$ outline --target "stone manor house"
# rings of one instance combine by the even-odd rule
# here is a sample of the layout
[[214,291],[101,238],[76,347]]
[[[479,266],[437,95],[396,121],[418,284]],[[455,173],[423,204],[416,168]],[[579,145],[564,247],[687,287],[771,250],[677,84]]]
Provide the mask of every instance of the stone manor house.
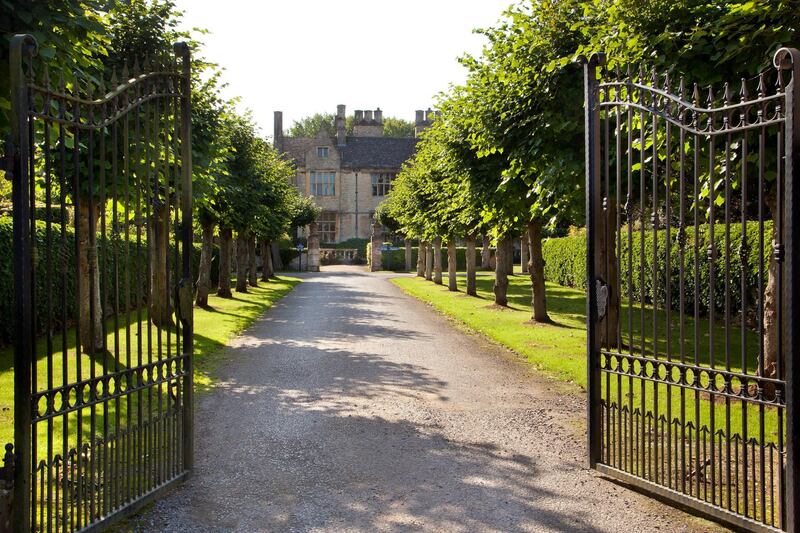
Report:
[[[418,138],[384,137],[382,110],[355,110],[353,135],[347,137],[345,127],[345,105],[338,105],[335,120],[336,137],[331,139],[325,131],[315,138],[295,138],[283,136],[282,111],[274,112],[274,147],[293,161],[296,168],[295,184],[303,195],[311,195],[323,211],[317,221],[321,244],[337,243],[353,238],[369,238],[373,214],[390,190],[392,181],[399,172],[403,163],[413,155]],[[418,111],[415,118],[415,134],[419,133],[431,124],[434,111]]]

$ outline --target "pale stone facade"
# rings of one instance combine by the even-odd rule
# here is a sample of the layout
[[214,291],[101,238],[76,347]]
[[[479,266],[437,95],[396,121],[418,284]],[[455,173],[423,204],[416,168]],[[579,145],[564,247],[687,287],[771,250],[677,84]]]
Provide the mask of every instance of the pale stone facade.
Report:
[[[403,163],[412,156],[417,142],[417,138],[395,138],[383,136],[383,119],[381,110],[368,111],[356,110],[354,116],[353,136],[345,136],[345,105],[338,105],[336,117],[336,138],[323,134],[313,138],[292,138],[283,135],[281,112],[276,110],[274,140],[276,149],[292,159],[296,167],[295,184],[302,194],[312,196],[323,212],[317,222],[317,229],[321,243],[336,243],[353,238],[370,238],[374,213],[377,207],[385,198],[391,186],[391,181],[399,172]],[[433,111],[416,111],[415,125],[417,134],[430,125]]]

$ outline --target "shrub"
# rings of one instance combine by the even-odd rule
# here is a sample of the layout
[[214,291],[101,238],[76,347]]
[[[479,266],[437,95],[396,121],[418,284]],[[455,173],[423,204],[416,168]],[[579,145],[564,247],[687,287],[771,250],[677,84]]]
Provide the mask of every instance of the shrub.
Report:
[[[50,242],[45,221],[37,221],[34,250],[33,279],[35,291],[35,303],[34,314],[38,334],[43,334],[48,326],[55,332],[59,331],[62,325],[70,326],[75,322],[76,296],[76,276],[75,235],[72,227],[68,227],[62,235],[60,224],[51,224]],[[143,235],[139,243],[134,236],[126,245],[121,233],[110,231],[107,237],[98,236],[97,245],[99,257],[101,298],[106,316],[112,316],[115,304],[119,305],[119,312],[124,313],[127,305],[131,310],[147,301],[147,242]],[[0,217],[0,278],[10,281],[0,285],[0,316],[7,317],[0,322],[0,344],[10,343],[14,337],[14,321],[10,319],[14,314],[13,263],[13,227],[11,217]],[[199,263],[201,244],[192,243],[192,275],[196,276]],[[212,262],[212,283],[218,283],[218,249],[216,246]],[[175,258],[175,247],[171,246],[168,258],[171,266]],[[66,307],[62,307],[62,299],[66,299]],[[129,259],[125,260],[126,252]]]
[[[632,293],[634,302],[638,302],[640,291],[644,292],[646,304],[656,302],[663,307],[666,303],[668,293],[672,308],[678,309],[680,288],[679,279],[681,264],[677,229],[672,228],[668,247],[666,230],[659,230],[655,237],[652,230],[645,230],[643,241],[640,230],[633,230],[630,235],[624,229],[621,234],[619,265],[621,281],[620,292],[624,303]],[[730,307],[734,312],[741,311],[743,304],[741,289],[742,275],[748,291],[744,296],[746,308],[752,308],[756,303],[758,296],[759,260],[759,223],[751,222],[746,226],[745,245],[742,249],[742,226],[735,224],[729,226],[729,248],[730,267],[726,273],[726,234],[724,225],[714,225],[714,240],[717,254],[714,263],[714,309],[721,312],[725,309],[725,287],[728,279]],[[693,308],[696,286],[700,313],[707,314],[710,307],[711,263],[708,256],[710,231],[709,225],[701,225],[696,233],[693,227],[687,229],[684,251],[684,305],[687,310]],[[545,263],[545,279],[561,285],[586,288],[586,234],[578,234],[574,236],[549,239],[542,244]],[[766,286],[772,224],[766,221],[763,282]],[[654,298],[653,268],[655,262],[656,289]],[[669,247],[669,276],[667,276],[667,251]],[[695,278],[695,264],[697,264],[697,282]]]

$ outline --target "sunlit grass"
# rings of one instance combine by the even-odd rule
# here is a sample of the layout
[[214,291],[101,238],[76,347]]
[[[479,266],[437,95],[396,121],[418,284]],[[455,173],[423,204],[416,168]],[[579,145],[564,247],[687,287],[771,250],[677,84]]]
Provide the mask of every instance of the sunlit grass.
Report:
[[[176,336],[172,334],[168,345],[166,332],[162,332],[160,342],[158,329],[148,325],[146,309],[131,312],[128,316],[108,319],[106,325],[108,354],[92,358],[85,354],[76,359],[75,332],[71,329],[66,332],[66,355],[62,349],[63,341],[59,335],[53,339],[53,358],[47,358],[47,338],[40,339],[37,344],[36,386],[40,390],[75,382],[80,374],[81,379],[90,378],[93,368],[96,376],[102,375],[104,368],[111,372],[134,366],[140,363],[138,354],[141,346],[143,362],[147,362],[148,337],[154,353],[153,360],[158,359],[158,346],[163,357],[176,354]],[[248,293],[235,293],[229,300],[211,295],[208,308],[194,308],[194,338],[195,390],[202,393],[213,387],[216,370],[222,361],[222,347],[301,281],[297,278],[284,276],[256,287],[248,287]],[[83,439],[90,438],[93,423],[98,434],[108,433],[104,425],[114,428],[118,421],[124,428],[130,411],[142,409],[147,419],[147,410],[160,411],[159,405],[166,401],[167,387],[163,385],[150,392],[132,393],[123,398],[90,408],[81,409]],[[13,438],[14,385],[13,348],[7,347],[0,351],[0,443],[11,442]],[[56,417],[52,427],[54,453],[62,449],[62,417]],[[47,454],[47,421],[38,424],[37,448],[41,454]],[[69,414],[68,427],[70,446],[75,445],[78,412]]]
[[[508,308],[493,305],[493,274],[480,272],[477,279],[478,298],[464,295],[466,280],[462,274],[457,277],[459,292],[449,292],[446,285],[438,286],[421,278],[397,278],[392,281],[409,294],[431,304],[438,310],[522,356],[539,370],[554,379],[573,384],[576,392],[586,389],[587,378],[586,355],[586,300],[584,291],[547,283],[547,311],[552,320],[552,324],[538,324],[530,322],[530,278],[517,274],[509,278]],[[687,391],[681,397],[680,387],[647,382],[642,388],[640,379],[634,379],[631,387],[627,377],[601,380],[603,397],[614,401],[621,397],[623,404],[673,418],[677,417],[682,407],[695,427],[706,426],[713,430],[723,429],[728,434],[741,434],[746,420],[748,438],[757,437],[761,442],[778,440],[778,410],[770,407],[764,408],[763,427],[758,405],[749,404],[743,417],[741,400],[732,399],[728,403],[720,395],[715,396],[713,416],[709,394]],[[684,338],[681,343],[679,313],[672,311],[670,315],[670,352],[674,360],[680,360],[681,348],[686,362],[692,364],[696,353],[700,366],[709,366],[712,345],[716,367],[725,368],[725,329],[720,324],[711,329],[708,320],[683,317]],[[623,299],[621,322],[623,346],[622,353],[640,354],[644,343],[644,354],[650,358],[655,350],[662,358],[666,358],[666,313],[659,309],[654,316],[652,307],[633,307],[629,318],[627,300]],[[733,323],[728,340],[731,371],[738,371],[741,367],[741,354],[744,350],[749,372],[754,373],[758,348],[757,337],[751,330],[746,332],[742,351],[741,332]],[[695,324],[699,333],[699,346],[694,343]],[[657,325],[655,343],[653,332],[654,318]],[[712,344],[710,332],[714,335]]]

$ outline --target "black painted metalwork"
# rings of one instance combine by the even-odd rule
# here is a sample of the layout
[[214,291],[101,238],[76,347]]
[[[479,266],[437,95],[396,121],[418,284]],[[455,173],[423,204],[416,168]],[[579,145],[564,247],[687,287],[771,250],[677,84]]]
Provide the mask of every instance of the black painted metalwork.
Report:
[[15,532],[68,532],[98,529],[138,507],[159,492],[185,478],[192,466],[192,307],[185,305],[187,290],[191,296],[191,206],[190,57],[187,45],[177,44],[174,53],[96,80],[51,78],[46,68],[37,68],[33,37],[16,35],[11,44],[12,100],[12,160],[16,328],[15,362],[14,527]]
[[775,68],[706,92],[658,72],[607,70],[602,53],[583,59],[586,105],[589,457],[591,467],[735,526],[762,531],[800,531],[795,514],[800,505],[796,471],[797,435],[800,424],[795,343],[800,341],[800,283],[796,283],[800,254],[792,235],[800,225],[800,114],[800,54],[794,49],[779,49],[774,59]]

